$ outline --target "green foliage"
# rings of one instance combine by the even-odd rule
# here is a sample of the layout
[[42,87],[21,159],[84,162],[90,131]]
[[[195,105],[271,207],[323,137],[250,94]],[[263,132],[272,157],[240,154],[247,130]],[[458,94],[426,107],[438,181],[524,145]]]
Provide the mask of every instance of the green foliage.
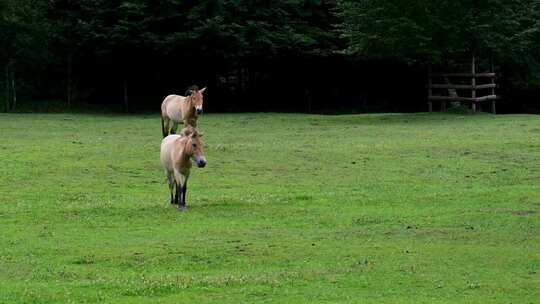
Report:
[[322,1],[306,1],[298,0],[276,1],[257,1],[235,0],[233,1],[202,1],[191,9],[189,20],[193,22],[192,26],[194,39],[211,53],[215,50],[221,56],[270,56],[285,52],[295,54],[327,54],[332,48],[335,41],[328,33],[332,18],[330,10],[333,4]]
[[48,9],[47,2],[42,1],[24,0],[3,0],[0,5],[0,62],[5,64],[9,61],[17,61],[22,64],[26,64],[30,65],[35,64],[48,56],[47,47],[50,29],[49,24],[44,17],[44,11]]
[[50,78],[50,73],[39,75],[38,71],[55,71],[54,77],[67,78],[77,73],[77,60],[112,62],[110,74],[129,73],[129,69],[137,69],[141,61],[156,61],[173,58],[180,60],[205,59],[215,62],[224,62],[232,66],[243,61],[298,56],[320,58],[341,52],[351,57],[369,60],[374,58],[397,59],[413,63],[442,62],[449,58],[468,58],[474,53],[479,58],[492,58],[515,87],[524,88],[540,88],[540,0],[519,0],[513,1],[495,0],[479,1],[467,0],[445,1],[361,0],[291,0],[269,1],[237,0],[165,0],[161,1],[143,0],[110,1],[102,0],[5,0],[0,2],[0,64],[17,62],[15,78],[37,83],[36,78]]
[[393,56],[406,56],[412,59],[440,59],[447,55],[462,53],[492,53],[514,56],[530,49],[531,45],[537,42],[540,26],[537,21],[540,16],[540,1],[502,1],[498,0],[482,1],[463,0],[453,1],[432,1],[426,0],[413,2],[397,1],[339,1],[339,15],[343,18],[342,35],[349,40],[348,52],[354,54]]
[[452,105],[446,109],[445,113],[454,114],[466,115],[467,114],[479,114],[483,115],[485,113],[473,112],[468,105],[459,104],[457,105]]
[[470,0],[444,1],[384,1],[380,0],[372,1],[363,0],[359,1],[339,1],[339,15],[343,21],[338,30],[349,45],[344,52],[357,56],[380,57],[394,57],[410,61],[431,62],[437,63],[449,58],[466,58],[473,54],[486,57],[494,56],[498,64],[513,65],[515,69],[526,73],[529,80],[538,81],[537,71],[540,66],[540,22],[540,1],[534,0],[505,1],[501,0],[477,1]]
[[36,71],[45,70],[46,64],[51,61],[52,53],[49,48],[50,44],[50,24],[46,19],[44,13],[49,8],[49,3],[45,1],[23,0],[4,0],[0,2],[0,65],[2,69],[0,81],[2,92],[2,99],[6,106],[1,106],[7,111],[16,109],[17,87],[24,88],[18,95],[20,96],[31,91],[31,87],[27,86],[24,80],[35,81],[34,74]]
[[[292,0],[284,1],[251,1],[243,0],[221,1],[163,1],[159,2],[135,0],[118,2],[108,1],[82,0],[77,6],[72,6],[71,10],[79,10],[80,14],[71,14],[78,20],[84,43],[96,46],[98,52],[107,53],[111,51],[129,52],[136,48],[145,48],[164,55],[173,52],[196,54],[201,52],[207,56],[234,57],[257,56],[271,56],[281,52],[290,52],[300,54],[327,54],[334,46],[336,39],[329,30],[332,25],[333,16],[330,10],[333,6],[332,2]],[[58,7],[67,7],[63,0],[56,3]]]
[[271,114],[205,115],[199,126],[205,131],[207,168],[193,168],[187,195],[189,210],[181,214],[169,205],[166,180],[159,161],[160,123],[158,116],[4,114],[0,116],[0,198],[0,222],[0,303],[358,303],[533,303],[537,301],[540,257],[540,188],[538,172],[540,121],[537,116],[519,115],[356,115],[334,116]]

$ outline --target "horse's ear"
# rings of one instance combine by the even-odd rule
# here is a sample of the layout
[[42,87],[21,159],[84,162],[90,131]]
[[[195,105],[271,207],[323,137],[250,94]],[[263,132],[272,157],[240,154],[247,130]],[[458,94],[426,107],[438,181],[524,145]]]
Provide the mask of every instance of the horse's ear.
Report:
[[187,127],[182,130],[182,134],[185,136],[190,136],[190,138],[193,134],[194,133],[192,128]]
[[201,94],[205,92],[204,91],[208,88],[206,87],[204,87],[204,88],[200,90],[200,92]]
[[204,134],[200,132],[198,134],[199,137],[203,137]]
[[192,90],[191,89],[188,89],[187,91],[186,89],[185,96],[190,96],[192,94]]

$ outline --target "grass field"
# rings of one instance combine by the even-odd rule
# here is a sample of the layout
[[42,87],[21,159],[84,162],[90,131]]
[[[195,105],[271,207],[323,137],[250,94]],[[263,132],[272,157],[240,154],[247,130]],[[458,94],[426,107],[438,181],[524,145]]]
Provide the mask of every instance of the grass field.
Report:
[[205,114],[198,123],[205,134],[207,165],[204,169],[193,168],[187,199],[189,211],[182,213],[170,206],[165,178],[159,161],[160,127],[159,115],[124,116],[79,114],[0,114],[0,303],[142,303],[433,303],[540,303],[540,116],[527,115],[497,115],[389,114],[326,116],[291,114]]

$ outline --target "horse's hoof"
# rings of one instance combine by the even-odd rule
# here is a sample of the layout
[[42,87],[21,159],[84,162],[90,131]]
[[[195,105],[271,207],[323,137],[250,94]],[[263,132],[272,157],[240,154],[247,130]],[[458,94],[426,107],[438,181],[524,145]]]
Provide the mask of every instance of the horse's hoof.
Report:
[[187,207],[185,206],[180,206],[178,209],[178,211],[182,212],[187,211]]

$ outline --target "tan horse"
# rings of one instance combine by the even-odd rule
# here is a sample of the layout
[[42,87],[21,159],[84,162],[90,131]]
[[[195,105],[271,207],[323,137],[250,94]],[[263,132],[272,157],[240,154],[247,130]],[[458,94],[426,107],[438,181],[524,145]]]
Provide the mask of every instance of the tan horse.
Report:
[[[187,183],[190,173],[192,159],[201,169],[206,166],[206,160],[203,151],[203,143],[201,139],[202,135],[194,128],[190,126],[183,129],[180,135],[173,134],[166,137],[162,140],[160,158],[166,173],[171,197],[171,204],[177,204],[180,211],[186,210],[186,199]],[[174,189],[176,186],[176,192]]]
[[161,105],[162,119],[162,130],[163,138],[170,134],[175,134],[179,123],[183,121],[184,127],[190,125],[196,128],[198,115],[201,115],[203,111],[203,94],[206,88],[199,90],[197,86],[191,86],[186,92],[186,97],[178,95],[170,95],[165,98]]

